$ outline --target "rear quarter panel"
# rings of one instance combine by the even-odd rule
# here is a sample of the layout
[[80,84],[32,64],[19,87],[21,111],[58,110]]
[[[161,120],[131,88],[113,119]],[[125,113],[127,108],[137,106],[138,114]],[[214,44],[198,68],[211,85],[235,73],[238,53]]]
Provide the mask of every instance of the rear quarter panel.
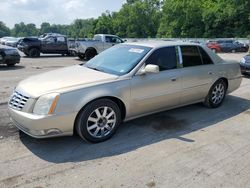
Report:
[[242,74],[241,76],[240,66],[238,62],[234,61],[224,61],[221,63],[216,65],[217,69],[217,77],[219,78],[223,77],[227,79],[228,81],[228,93],[230,93],[239,88],[242,80]]

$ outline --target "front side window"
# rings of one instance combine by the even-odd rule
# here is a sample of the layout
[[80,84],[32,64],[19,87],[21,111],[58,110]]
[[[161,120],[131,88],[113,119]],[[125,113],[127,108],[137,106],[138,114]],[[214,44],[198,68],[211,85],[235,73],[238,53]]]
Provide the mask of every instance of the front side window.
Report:
[[166,48],[161,48],[154,51],[151,55],[146,61],[146,65],[149,64],[158,65],[161,72],[162,71],[178,68],[177,67],[177,58],[176,51],[175,47],[164,47]]
[[94,38],[94,40],[98,41],[102,41],[102,37],[98,35],[95,35]]
[[115,43],[122,43],[122,40],[120,38],[114,37],[113,36],[112,42]]
[[51,42],[56,42],[56,38],[52,37],[48,37],[46,40],[46,42],[53,43]]
[[184,69],[186,67],[197,66],[202,65],[202,60],[197,46],[180,46],[182,54],[183,65]]

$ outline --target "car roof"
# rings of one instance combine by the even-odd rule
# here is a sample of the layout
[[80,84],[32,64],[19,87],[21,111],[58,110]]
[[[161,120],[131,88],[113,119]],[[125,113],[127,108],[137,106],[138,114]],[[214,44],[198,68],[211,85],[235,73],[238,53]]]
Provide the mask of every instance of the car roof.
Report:
[[179,41],[162,41],[158,40],[160,41],[150,41],[132,42],[127,42],[120,45],[134,45],[148,47],[155,49],[164,47],[173,46],[199,46],[207,52],[208,54],[212,59],[215,64],[217,64],[223,62],[223,61],[217,54],[213,52],[208,48],[204,45],[195,43]]
[[132,45],[143,46],[153,48],[157,48],[171,46],[181,46],[179,45],[201,46],[200,44],[196,43],[187,42],[175,41],[143,41],[139,42],[127,42],[123,44],[127,44]]
[[116,35],[108,34],[96,34],[93,36],[105,36],[118,37]]

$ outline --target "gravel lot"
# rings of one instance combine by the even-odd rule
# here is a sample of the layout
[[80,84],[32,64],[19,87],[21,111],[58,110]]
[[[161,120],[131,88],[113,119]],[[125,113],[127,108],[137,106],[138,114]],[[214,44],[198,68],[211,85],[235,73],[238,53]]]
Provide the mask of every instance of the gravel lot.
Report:
[[[227,97],[223,105],[217,109],[208,109],[198,104],[172,110],[124,123],[112,139],[100,144],[88,144],[76,136],[41,140],[34,139],[18,131],[10,121],[7,112],[7,101],[15,86],[19,81],[29,76],[54,69],[81,63],[78,59],[73,57],[49,56],[43,56],[37,59],[22,58],[21,64],[11,68],[4,66],[0,66],[0,174],[0,187],[35,187],[39,188],[50,187],[132,187],[172,187],[200,187],[204,188],[219,187],[250,187],[250,93],[250,81],[249,77],[244,77],[241,87]],[[222,58],[240,60],[245,54],[221,54]]]

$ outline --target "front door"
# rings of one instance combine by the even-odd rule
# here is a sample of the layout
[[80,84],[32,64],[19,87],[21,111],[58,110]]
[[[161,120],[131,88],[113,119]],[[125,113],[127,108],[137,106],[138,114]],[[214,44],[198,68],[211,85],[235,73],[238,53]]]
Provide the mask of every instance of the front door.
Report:
[[155,50],[152,54],[146,61],[144,67],[148,64],[153,64],[159,66],[160,72],[142,75],[135,75],[131,80],[131,116],[135,116],[172,107],[180,104],[181,84],[181,80],[179,72],[182,70],[177,68],[177,56],[175,47],[166,47]]

